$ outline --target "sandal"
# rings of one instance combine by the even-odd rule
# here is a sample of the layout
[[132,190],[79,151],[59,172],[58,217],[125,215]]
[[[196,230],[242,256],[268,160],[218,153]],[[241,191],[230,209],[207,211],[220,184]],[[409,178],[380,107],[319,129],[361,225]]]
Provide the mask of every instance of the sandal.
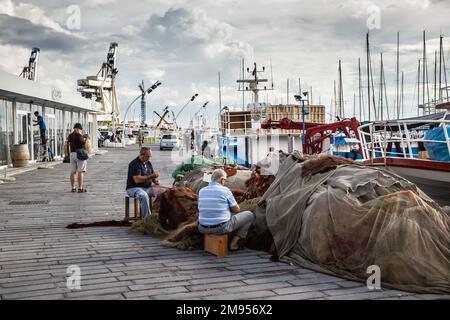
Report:
[[80,189],[79,187],[78,192],[79,193],[83,193],[88,191],[84,188],[82,188]]
[[72,188],[71,191],[73,193],[77,192],[77,189],[76,188]]

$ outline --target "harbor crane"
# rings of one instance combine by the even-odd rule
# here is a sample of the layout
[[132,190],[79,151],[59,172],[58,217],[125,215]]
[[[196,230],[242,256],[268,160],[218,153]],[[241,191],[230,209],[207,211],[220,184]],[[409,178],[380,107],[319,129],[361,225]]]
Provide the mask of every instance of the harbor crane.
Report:
[[29,60],[28,66],[25,66],[22,71],[22,73],[18,76],[34,81],[36,81],[37,77],[37,69],[39,57],[40,49],[38,48],[32,48],[31,54]]
[[140,118],[141,122],[141,126],[143,126],[145,125],[146,117],[146,102],[145,98],[146,92],[144,85],[144,81],[142,80],[143,81],[139,84],[139,88],[141,91],[141,114]]
[[95,76],[89,76],[85,79],[81,79],[77,81],[78,89],[82,96],[88,99],[94,99],[100,103],[100,112],[111,117],[113,130],[115,131],[115,127],[119,122],[120,110],[117,91],[115,83],[115,79],[118,72],[116,65],[117,59],[118,44],[113,41],[110,45],[106,60],[102,64],[100,69]]

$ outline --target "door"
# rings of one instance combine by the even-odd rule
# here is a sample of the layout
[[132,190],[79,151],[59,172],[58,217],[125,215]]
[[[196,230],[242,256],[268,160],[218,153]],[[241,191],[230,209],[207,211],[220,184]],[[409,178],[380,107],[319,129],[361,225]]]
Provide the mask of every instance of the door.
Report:
[[22,110],[18,110],[15,117],[17,132],[17,140],[16,140],[18,144],[27,144],[28,146],[30,156],[30,160],[34,159],[33,149],[34,151],[32,131],[31,117],[31,113]]
[[46,114],[45,117],[45,121],[47,128],[47,133],[46,131],[48,141],[47,145],[50,149],[53,155],[58,155],[58,150],[56,134],[56,126],[55,115],[53,114]]

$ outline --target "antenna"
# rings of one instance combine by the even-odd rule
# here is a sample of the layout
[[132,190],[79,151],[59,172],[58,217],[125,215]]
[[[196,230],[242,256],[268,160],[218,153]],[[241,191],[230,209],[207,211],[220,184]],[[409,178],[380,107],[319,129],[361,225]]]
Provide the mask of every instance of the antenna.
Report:
[[[262,73],[265,72],[265,67],[261,68],[263,69],[258,71],[256,61],[254,64],[253,70],[250,70],[247,66],[247,72],[252,74],[250,79],[243,79],[237,80],[237,83],[241,83],[243,84],[243,88],[238,90],[243,92],[248,91],[252,91],[254,96],[253,99],[254,104],[259,102],[259,97],[258,95],[259,91],[264,90],[262,91],[269,90],[273,90],[273,88],[271,88],[267,89],[267,87],[263,88],[264,89],[259,88],[259,84],[263,82],[268,82],[268,79],[262,79],[258,77],[258,73]],[[248,86],[244,85],[248,84]]]

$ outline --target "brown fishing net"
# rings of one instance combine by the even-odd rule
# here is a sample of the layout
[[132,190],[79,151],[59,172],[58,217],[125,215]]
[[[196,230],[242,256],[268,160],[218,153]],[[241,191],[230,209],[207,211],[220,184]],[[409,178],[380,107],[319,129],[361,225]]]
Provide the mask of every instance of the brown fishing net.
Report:
[[314,159],[315,163],[302,163],[294,157],[289,157],[282,165],[276,179],[261,199],[257,212],[257,217],[252,230],[258,236],[273,235],[274,248],[282,261],[293,262],[304,267],[354,280],[366,281],[369,275],[365,273],[370,265],[380,266],[382,285],[408,291],[436,293],[450,292],[450,218],[438,205],[419,190],[415,185],[387,170],[342,163],[341,159],[324,158]]

